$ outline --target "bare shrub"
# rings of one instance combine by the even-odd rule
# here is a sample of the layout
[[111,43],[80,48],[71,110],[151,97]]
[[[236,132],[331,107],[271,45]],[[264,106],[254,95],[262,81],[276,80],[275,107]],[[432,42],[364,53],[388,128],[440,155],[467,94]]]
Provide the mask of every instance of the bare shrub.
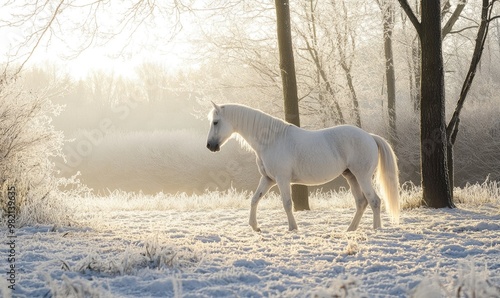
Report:
[[115,297],[111,293],[99,286],[95,286],[92,282],[82,278],[71,278],[63,274],[62,278],[62,282],[58,282],[48,277],[50,289],[50,293],[45,296],[56,298],[61,297],[86,298],[92,298],[111,297]]
[[203,258],[193,249],[186,247],[177,247],[164,244],[158,240],[158,235],[154,235],[144,241],[143,245],[131,245],[125,248],[122,252],[114,253],[111,256],[96,252],[91,253],[72,266],[63,261],[63,267],[65,270],[82,273],[95,272],[112,276],[117,275],[121,276],[126,275],[135,275],[141,270],[146,268],[151,269],[161,270],[169,272],[177,272],[196,268]]
[[68,179],[56,177],[56,170],[52,158],[62,156],[62,147],[64,139],[62,132],[56,131],[52,124],[52,118],[60,113],[62,107],[52,103],[50,96],[54,89],[50,87],[38,92],[27,91],[17,80],[3,80],[0,84],[0,217],[3,224],[7,217],[16,216],[16,226],[35,223],[66,223],[70,220],[68,215],[69,209],[62,204],[62,193],[58,188],[78,183],[74,177]]
[[345,279],[341,278],[333,279],[327,287],[318,289],[311,293],[310,297],[319,298],[337,298],[360,297],[367,297],[367,295],[361,293],[359,289],[361,283],[356,279],[352,277],[349,277]]
[[440,268],[440,270],[447,270],[443,281],[442,275],[435,273],[431,276],[425,277],[410,293],[410,297],[416,298],[419,297],[474,297],[499,297],[500,293],[500,287],[496,286],[491,280],[491,276],[489,270],[485,267],[479,267],[474,260],[468,260],[463,262],[458,270],[458,275],[454,276],[452,272],[448,272],[449,269]]

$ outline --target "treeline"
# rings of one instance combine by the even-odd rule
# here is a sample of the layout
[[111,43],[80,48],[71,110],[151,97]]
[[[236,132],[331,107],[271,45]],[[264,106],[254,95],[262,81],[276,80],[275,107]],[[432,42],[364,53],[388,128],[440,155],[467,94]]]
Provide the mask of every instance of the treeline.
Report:
[[55,127],[65,132],[69,137],[77,131],[82,130],[92,130],[100,127],[103,120],[112,122],[113,130],[122,131],[193,128],[197,124],[192,121],[193,106],[203,94],[192,89],[189,85],[184,83],[186,79],[181,71],[171,75],[159,64],[145,63],[136,69],[134,77],[125,77],[115,73],[97,70],[80,79],[75,79],[62,69],[58,69],[50,65],[32,68],[23,72],[22,79],[26,88],[33,90],[42,90],[48,86],[52,86],[56,91],[51,94],[52,101],[64,107],[60,115],[53,119]]
[[[240,79],[248,78],[256,71],[243,65],[220,65],[212,61],[201,68],[185,73],[171,74],[159,64],[146,64],[136,70],[143,71],[133,78],[124,78],[112,73],[96,72],[76,82],[67,75],[56,74],[47,67],[26,71],[22,78],[26,81],[25,88],[40,88],[57,84],[52,93],[53,101],[64,106],[60,114],[52,119],[55,129],[64,131],[66,139],[75,139],[64,144],[63,152],[66,156],[66,163],[59,158],[57,164],[63,174],[72,175],[80,171],[83,182],[98,190],[121,188],[127,190],[200,192],[204,186],[214,189],[224,189],[231,186],[252,191],[255,185],[252,170],[255,166],[250,152],[243,159],[240,154],[216,155],[206,153],[205,142],[207,125],[205,117],[210,108],[209,99],[220,103],[237,101],[259,108],[283,118],[279,104],[280,97],[263,96],[256,85],[234,87],[235,77],[227,75],[239,69]],[[456,186],[462,186],[468,182],[481,182],[488,176],[493,180],[500,180],[500,126],[498,102],[499,94],[494,91],[499,80],[491,75],[497,69],[493,66],[489,66],[490,71],[481,73],[471,93],[472,99],[465,109],[461,123],[463,130],[456,149]],[[420,182],[418,118],[411,101],[399,101],[397,133],[399,141],[396,146],[402,181]],[[383,100],[374,95],[379,101],[363,97],[361,101],[362,128],[389,138],[386,119],[376,107]],[[303,116],[307,127],[313,129],[333,124],[322,120],[320,115],[307,113],[307,107]],[[213,176],[208,175],[209,169],[214,173],[222,173],[224,183],[211,183]],[[237,164],[242,171],[225,171],[227,163]],[[406,98],[404,92],[400,92],[401,98]]]

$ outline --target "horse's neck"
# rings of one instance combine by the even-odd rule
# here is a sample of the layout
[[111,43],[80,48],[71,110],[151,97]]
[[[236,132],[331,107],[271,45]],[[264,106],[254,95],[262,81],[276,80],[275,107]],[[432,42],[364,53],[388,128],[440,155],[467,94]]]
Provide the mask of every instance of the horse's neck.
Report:
[[283,135],[288,125],[280,120],[254,110],[249,110],[243,111],[238,115],[235,115],[234,120],[235,131],[243,138],[254,151],[260,151],[263,146],[267,146]]

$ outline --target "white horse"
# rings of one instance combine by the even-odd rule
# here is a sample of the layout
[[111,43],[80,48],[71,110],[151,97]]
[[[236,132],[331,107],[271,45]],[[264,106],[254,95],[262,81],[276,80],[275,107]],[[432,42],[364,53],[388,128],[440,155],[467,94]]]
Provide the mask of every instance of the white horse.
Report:
[[211,122],[206,147],[213,152],[219,151],[221,146],[235,134],[239,135],[241,143],[248,145],[256,154],[256,160],[261,177],[259,184],[252,198],[249,225],[256,231],[260,231],[256,217],[257,206],[261,198],[268,192],[271,187],[277,184],[281,194],[282,202],[288,218],[289,230],[297,230],[297,225],[292,212],[291,191],[291,184],[320,185],[332,180],[342,174],[347,179],[356,202],[357,209],[348,231],[356,230],[368,204],[372,208],[374,220],[373,224],[374,230],[381,227],[380,209],[381,202],[372,185],[372,179],[376,168],[378,167],[377,176],[388,213],[394,222],[399,222],[399,194],[398,169],[395,155],[387,141],[376,135],[370,134],[357,127],[345,125],[314,131],[305,130],[255,109],[242,105],[233,104],[219,105],[213,104],[213,109],[208,116]]

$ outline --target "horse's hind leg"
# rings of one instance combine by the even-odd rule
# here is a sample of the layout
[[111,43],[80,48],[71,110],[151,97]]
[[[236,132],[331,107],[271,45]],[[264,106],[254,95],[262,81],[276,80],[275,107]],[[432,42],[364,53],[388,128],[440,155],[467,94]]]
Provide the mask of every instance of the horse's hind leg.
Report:
[[283,205],[288,218],[289,228],[290,231],[297,230],[297,225],[293,215],[292,210],[291,191],[290,180],[278,180],[277,182],[281,195]]
[[368,202],[365,197],[363,193],[355,176],[347,169],[343,174],[350,186],[351,191],[354,197],[356,204],[356,212],[352,221],[347,231],[353,231],[357,229],[359,225],[362,216],[368,204]]
[[358,181],[361,189],[368,203],[373,211],[373,219],[374,217],[373,228],[377,229],[381,228],[381,217],[380,213],[381,205],[381,201],[379,197],[376,193],[371,183],[371,177],[364,177],[364,179],[360,179],[358,176]]
[[261,199],[269,190],[275,183],[269,178],[265,176],[261,176],[259,184],[257,188],[257,189],[254,194],[251,201],[251,207],[249,223],[251,227],[252,227],[254,231],[260,232],[260,228],[258,228],[258,226],[256,216],[257,208],[258,204]]

